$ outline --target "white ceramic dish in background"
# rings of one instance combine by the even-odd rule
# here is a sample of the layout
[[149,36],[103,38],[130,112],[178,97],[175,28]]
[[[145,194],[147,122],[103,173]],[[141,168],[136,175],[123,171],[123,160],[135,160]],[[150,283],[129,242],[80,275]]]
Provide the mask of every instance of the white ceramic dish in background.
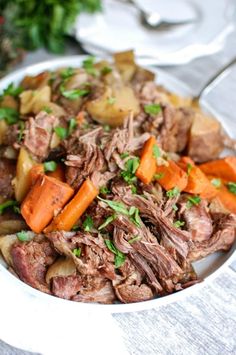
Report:
[[[103,0],[103,12],[90,15],[90,14],[83,13],[79,16],[73,31],[75,37],[89,53],[102,56],[115,52],[122,51],[128,49],[135,49],[136,55],[142,65],[177,65],[186,63],[198,57],[210,55],[222,49],[225,39],[229,33],[233,31],[235,24],[234,16],[235,6],[235,0],[184,0],[180,10],[179,1],[175,7],[175,0],[164,0],[160,1],[148,0],[135,0],[143,8],[148,11],[155,10],[162,13],[166,17],[168,13],[175,17],[180,17],[183,11],[196,13],[198,20],[192,24],[182,26],[174,27],[168,30],[150,30],[141,25],[139,10],[131,4],[123,3],[117,0]],[[214,7],[214,16],[212,16],[212,10]]]
[[[224,266],[228,265],[236,254],[236,244],[228,253],[216,253],[194,264],[197,274],[204,279],[204,281],[184,290],[164,297],[144,302],[128,304],[123,304],[105,305],[73,302],[57,298],[43,293],[29,286],[18,279],[8,271],[4,262],[0,256],[0,283],[1,287],[0,302],[4,297],[7,301],[9,296],[8,306],[14,316],[14,324],[20,323],[19,327],[26,322],[28,316],[30,316],[30,309],[33,307],[41,310],[39,316],[43,314],[45,324],[52,319],[51,314],[55,309],[62,314],[70,314],[74,318],[86,313],[91,314],[97,313],[102,314],[117,313],[130,312],[154,308],[182,299],[188,295],[198,290],[213,278],[217,276]],[[7,76],[0,81],[0,92],[12,82],[17,83],[26,75],[34,75],[46,70],[53,70],[60,67],[75,67],[80,66],[81,62],[84,60],[85,56],[73,56],[41,63],[22,69]],[[19,337],[20,332],[18,330],[18,335],[7,331],[5,326],[1,330],[1,322],[5,322],[3,313],[1,313],[0,332],[0,338],[16,346],[33,351],[40,351],[40,347],[37,348],[37,339],[33,338],[32,339]],[[154,68],[150,69],[158,74],[158,83],[162,84],[171,91],[189,97],[191,93],[185,85],[162,71]],[[16,315],[23,309],[18,307],[17,303],[13,313],[13,305],[9,302],[13,291],[22,301],[22,308],[26,307],[24,319]],[[232,123],[221,117],[220,119],[227,130],[232,132],[236,138],[236,126],[232,127]],[[24,342],[28,342],[26,346]],[[12,330],[12,323],[10,327]]]

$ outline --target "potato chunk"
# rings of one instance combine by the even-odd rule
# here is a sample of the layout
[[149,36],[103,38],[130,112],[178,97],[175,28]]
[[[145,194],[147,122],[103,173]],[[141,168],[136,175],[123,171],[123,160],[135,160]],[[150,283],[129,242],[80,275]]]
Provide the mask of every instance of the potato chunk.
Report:
[[191,129],[190,134],[188,149],[188,154],[194,161],[199,163],[204,162],[215,159],[218,157],[223,148],[223,143],[221,135],[221,125],[218,121],[211,117],[198,113],[196,113]]

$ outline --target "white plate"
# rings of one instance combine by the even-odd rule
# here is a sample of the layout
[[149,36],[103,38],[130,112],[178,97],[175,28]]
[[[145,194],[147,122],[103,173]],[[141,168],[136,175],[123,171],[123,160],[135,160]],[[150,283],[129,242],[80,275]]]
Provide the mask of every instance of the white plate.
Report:
[[[234,28],[233,14],[235,10],[235,0],[190,0],[183,2],[188,5],[187,11],[195,11],[199,17],[199,21],[193,24],[173,28],[167,31],[155,31],[147,29],[140,24],[139,11],[132,4],[125,4],[116,0],[103,0],[103,12],[92,15],[84,13],[79,16],[74,31],[75,37],[89,53],[104,56],[110,53],[130,49],[135,49],[136,55],[140,60],[140,63],[144,65],[174,65],[187,63],[193,59],[201,56],[210,55],[218,51],[222,48],[225,38]],[[142,4],[143,8],[156,10],[160,9],[159,1],[149,0],[139,0],[138,2]],[[173,8],[176,0],[169,0],[164,2],[166,8],[170,7],[169,12],[173,14]],[[176,10],[179,18],[182,11]]]
[[[188,295],[198,290],[213,278],[217,276],[224,266],[228,265],[236,254],[235,252],[236,246],[235,244],[228,253],[217,253],[213,254],[201,261],[196,262],[194,265],[198,275],[204,279],[203,283],[198,284],[179,292],[163,297],[154,299],[149,301],[129,304],[123,304],[105,305],[73,302],[57,298],[43,293],[29,286],[18,279],[9,272],[4,262],[0,257],[0,280],[1,286],[0,301],[5,299],[6,304],[14,318],[13,322],[11,318],[7,319],[7,312],[1,311],[0,333],[0,338],[13,345],[33,351],[41,351],[43,345],[37,337],[31,338],[23,336],[24,332],[24,327],[28,325],[32,322],[32,314],[37,313],[38,322],[34,323],[35,332],[39,331],[39,325],[47,327],[52,324],[52,314],[55,309],[63,315],[61,317],[72,323],[72,319],[78,319],[81,315],[86,313],[90,316],[95,313],[102,314],[105,316],[111,313],[120,313],[136,311],[154,308],[182,299]],[[45,62],[22,69],[9,75],[0,81],[0,92],[8,85],[12,82],[17,83],[26,75],[35,75],[45,70],[52,70],[59,67],[76,67],[80,65],[85,56],[74,56]],[[164,84],[166,88],[182,95],[187,96],[191,95],[189,89],[182,83],[173,78],[164,72],[151,67],[151,69],[158,74],[158,83]],[[12,294],[14,294],[14,305],[12,299]],[[23,309],[24,317],[18,315],[22,313]],[[72,318],[68,320],[68,314]],[[12,332],[16,327],[18,330]],[[18,302],[21,302],[21,308]],[[5,327],[1,327],[2,323]],[[66,338],[66,331],[64,335]],[[224,124],[225,122],[221,119]]]

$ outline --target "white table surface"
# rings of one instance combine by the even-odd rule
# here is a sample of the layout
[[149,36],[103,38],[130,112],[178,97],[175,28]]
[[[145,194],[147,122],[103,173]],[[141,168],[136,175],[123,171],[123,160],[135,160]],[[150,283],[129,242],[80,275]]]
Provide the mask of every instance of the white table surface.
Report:
[[[154,355],[158,354],[165,355],[179,355],[183,354],[194,355],[219,355],[236,354],[236,339],[235,335],[236,325],[236,259],[226,270],[210,284],[206,286],[199,292],[179,302],[156,309],[128,314],[117,314],[113,316],[115,320],[123,330],[125,338],[125,343],[129,354],[136,355]],[[171,74],[186,82],[196,94],[213,73],[236,55],[236,31],[228,37],[223,51],[211,57],[198,59],[182,67],[170,67],[165,69]],[[236,111],[235,106],[236,100],[236,67],[230,77],[216,89],[214,95],[218,95],[219,100],[214,99],[217,104],[217,108],[223,114],[227,105],[227,114],[231,115],[232,119],[236,121]],[[20,67],[55,57],[42,50],[28,54]],[[0,355],[30,355],[31,353],[16,349],[0,341]],[[77,54],[82,52],[75,45],[69,44],[65,54]]]

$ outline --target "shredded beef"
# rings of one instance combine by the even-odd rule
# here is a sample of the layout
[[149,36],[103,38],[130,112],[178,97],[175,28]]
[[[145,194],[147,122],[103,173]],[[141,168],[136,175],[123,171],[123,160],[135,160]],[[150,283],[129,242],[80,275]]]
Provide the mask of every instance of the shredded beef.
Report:
[[54,116],[43,111],[34,118],[31,117],[27,123],[26,128],[24,142],[24,146],[36,157],[40,160],[46,159],[49,153],[50,145],[53,133],[54,128],[58,125],[58,119]]
[[230,215],[226,215],[219,219],[215,227],[213,234],[210,239],[199,242],[195,242],[193,246],[188,255],[188,259],[192,261],[201,259],[214,252],[219,251],[226,251],[230,249],[235,240],[236,236],[236,215],[232,214],[228,214]]
[[75,275],[71,275],[69,276],[59,276],[53,277],[52,282],[52,292],[55,296],[66,299],[70,299],[76,295],[79,292],[83,285],[81,276]]
[[16,168],[15,169],[15,164],[13,161],[6,159],[0,159],[0,196],[5,199],[8,199],[13,197],[14,193],[12,182],[13,177],[15,176],[15,172]]
[[49,241],[44,238],[38,238],[38,241],[34,240],[29,242],[18,242],[13,245],[11,252],[13,263],[13,267],[20,279],[28,284],[33,287],[47,293],[50,293],[50,289],[46,283],[45,278],[47,267],[53,263],[56,257],[55,251]]

